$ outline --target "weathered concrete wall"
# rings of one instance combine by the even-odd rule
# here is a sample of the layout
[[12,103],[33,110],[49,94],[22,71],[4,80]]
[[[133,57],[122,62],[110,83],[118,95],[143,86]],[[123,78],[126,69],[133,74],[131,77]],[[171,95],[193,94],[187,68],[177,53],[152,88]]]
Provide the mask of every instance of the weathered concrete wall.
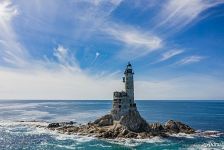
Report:
[[124,76],[125,93],[124,91],[120,92],[114,92],[113,97],[113,104],[111,112],[112,116],[113,114],[114,120],[120,120],[121,117],[127,115],[130,111],[137,110],[136,105],[134,101],[134,86],[133,73],[134,75],[131,64],[129,63],[126,68],[124,73],[125,77]]

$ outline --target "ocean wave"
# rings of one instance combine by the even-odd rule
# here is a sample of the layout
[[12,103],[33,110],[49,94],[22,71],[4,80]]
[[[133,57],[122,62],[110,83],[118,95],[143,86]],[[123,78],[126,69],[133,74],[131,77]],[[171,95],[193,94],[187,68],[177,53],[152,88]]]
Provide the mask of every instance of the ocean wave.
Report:
[[88,145],[91,147],[97,147],[108,148],[113,147],[109,145],[99,144],[94,144],[92,145]]
[[73,150],[77,148],[77,145],[73,144],[75,145],[68,145],[70,146],[66,145],[62,145],[58,144],[56,146],[60,148],[63,148],[64,150],[64,148]]
[[[22,134],[26,136],[31,135],[48,135],[55,139],[56,140],[61,141],[68,140],[72,140],[76,143],[83,143],[91,141],[95,139],[94,137],[84,136],[79,135],[75,134],[71,135],[58,133],[57,131],[50,130],[44,127],[47,127],[48,123],[47,122],[29,121],[31,122],[25,121],[0,121],[0,127],[5,128],[3,129],[5,133],[6,132],[7,132],[13,135],[20,135]],[[2,129],[0,128],[0,129],[1,131]]]
[[65,149],[72,149],[73,150],[77,148],[77,144],[65,145],[63,145],[56,143],[55,144],[46,142],[41,142],[40,146],[41,150],[44,146],[45,147],[51,146],[60,148]]
[[63,134],[55,133],[57,134],[53,134],[55,135],[55,139],[60,140],[73,140],[77,142],[82,143],[89,142],[95,139],[94,137],[87,136],[75,135],[71,135]]
[[0,109],[3,110],[23,110],[27,108],[36,108],[41,104],[39,103],[24,103],[26,104],[22,103],[12,103],[14,104],[8,103],[7,104],[3,103],[5,104],[0,104]]
[[206,130],[208,131],[197,132],[196,135],[202,137],[208,138],[212,138],[219,137],[224,135],[224,132],[212,130]]
[[202,144],[194,144],[188,147],[187,149],[190,150],[200,149],[207,150],[212,150],[210,149],[215,150],[219,150],[224,149],[224,144],[223,140],[222,142],[208,141],[210,142],[206,142]]
[[194,134],[178,133],[176,134],[170,134],[169,136],[171,137],[184,138],[192,139],[196,137],[196,135]]
[[115,144],[121,145],[129,147],[134,147],[144,144],[149,144],[162,143],[167,142],[170,140],[160,137],[152,137],[154,138],[142,139],[127,139],[123,138],[117,139],[105,140],[110,143]]
[[4,121],[0,120],[0,126],[5,127],[9,127],[28,126],[32,127],[33,125],[33,127],[40,126],[46,127],[49,123],[48,122],[38,121],[12,121],[8,120]]
[[200,137],[207,138],[216,138],[224,135],[224,132],[212,130],[203,131],[198,130],[195,134],[187,134],[183,133],[173,134],[168,135],[172,137],[182,138],[186,138],[191,139]]

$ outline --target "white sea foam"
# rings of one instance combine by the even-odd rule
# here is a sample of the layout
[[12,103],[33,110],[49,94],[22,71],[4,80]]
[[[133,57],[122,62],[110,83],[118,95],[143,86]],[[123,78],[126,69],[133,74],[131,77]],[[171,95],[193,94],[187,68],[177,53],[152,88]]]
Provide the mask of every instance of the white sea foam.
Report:
[[180,133],[176,134],[171,134],[168,136],[180,138],[185,138],[192,139],[196,137],[196,135],[194,134],[187,134],[183,133]]
[[60,140],[69,140],[67,139],[72,140],[73,140],[80,143],[87,142],[91,141],[92,140],[96,138],[87,136],[75,135],[69,135],[65,134],[55,133],[54,136],[55,134],[55,139]]
[[23,126],[27,126],[32,127],[41,126],[45,127],[44,126],[46,127],[48,124],[47,122],[37,121],[12,121],[6,120],[8,121],[0,121],[0,126],[5,127],[10,127]]
[[224,132],[211,130],[207,130],[207,131],[198,132],[194,135],[201,137],[210,138],[214,138],[219,137],[223,135],[224,135]]
[[203,131],[198,130],[195,134],[187,134],[183,133],[173,134],[168,135],[172,137],[177,137],[178,139],[178,137],[191,139],[199,137],[210,138],[219,137],[223,135],[224,135],[224,133],[219,131],[213,131],[211,130]]
[[42,150],[42,147],[47,146],[51,146],[58,147],[64,149],[64,148],[69,149],[73,149],[73,150],[77,148],[77,144],[67,145],[55,144],[57,143],[54,144],[46,142],[41,142],[40,146]]
[[142,139],[127,139],[123,138],[110,140],[105,140],[113,144],[117,144],[122,145],[129,147],[133,147],[146,143],[150,144],[155,143],[160,143],[167,142],[170,140],[159,137],[152,137],[154,138]]
[[219,150],[224,149],[224,142],[218,142],[211,141],[201,144],[194,144],[192,145],[188,148],[186,149],[191,150],[199,149],[206,150]]
[[57,144],[56,146],[60,148],[63,148],[64,150],[64,148],[73,150],[76,149],[77,146],[75,145],[66,146],[68,145],[61,145]]
[[95,145],[88,145],[91,147],[97,147],[108,148],[113,147],[109,145],[97,144],[93,144]]

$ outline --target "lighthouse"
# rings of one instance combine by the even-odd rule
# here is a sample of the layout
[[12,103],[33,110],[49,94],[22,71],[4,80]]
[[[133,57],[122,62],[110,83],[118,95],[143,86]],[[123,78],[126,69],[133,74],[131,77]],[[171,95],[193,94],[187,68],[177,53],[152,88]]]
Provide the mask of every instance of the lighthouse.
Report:
[[132,67],[132,66],[129,61],[126,67],[124,73],[123,81],[124,83],[125,90],[123,91],[115,91],[113,94],[113,101],[111,113],[115,121],[116,120],[120,120],[122,116],[124,116],[129,113],[129,112],[138,109],[136,108],[136,104],[134,101],[134,79],[133,77],[134,73]]
[[131,62],[129,62],[125,70],[124,74],[125,76],[123,81],[125,84],[125,92],[126,92],[128,97],[126,98],[128,98],[130,102],[130,106],[134,105],[134,82],[133,77],[134,73],[132,69],[132,65],[129,63]]

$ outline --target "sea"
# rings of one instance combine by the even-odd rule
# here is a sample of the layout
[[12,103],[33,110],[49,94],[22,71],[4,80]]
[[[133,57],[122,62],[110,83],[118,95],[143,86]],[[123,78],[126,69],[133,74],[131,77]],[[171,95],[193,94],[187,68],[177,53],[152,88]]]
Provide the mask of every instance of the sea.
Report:
[[193,135],[181,134],[174,134],[167,138],[156,137],[148,139],[125,139],[113,140],[99,139],[92,137],[76,135],[68,135],[62,134],[42,128],[38,128],[31,123],[20,121],[36,121],[35,123],[39,125],[54,122],[73,121],[82,124],[92,121],[110,111],[112,104],[111,100],[31,100],[0,100],[0,150],[18,150],[22,149],[29,150],[73,150],[71,149],[96,150],[101,149],[106,150],[119,149],[123,150],[136,149],[142,150],[177,149],[195,150],[208,149],[216,150],[224,149],[224,101],[207,100],[195,101],[185,100],[187,101],[169,100],[136,100],[137,106],[140,113],[149,123],[158,122],[164,123],[168,120],[178,120],[187,124],[197,130],[197,133]]

